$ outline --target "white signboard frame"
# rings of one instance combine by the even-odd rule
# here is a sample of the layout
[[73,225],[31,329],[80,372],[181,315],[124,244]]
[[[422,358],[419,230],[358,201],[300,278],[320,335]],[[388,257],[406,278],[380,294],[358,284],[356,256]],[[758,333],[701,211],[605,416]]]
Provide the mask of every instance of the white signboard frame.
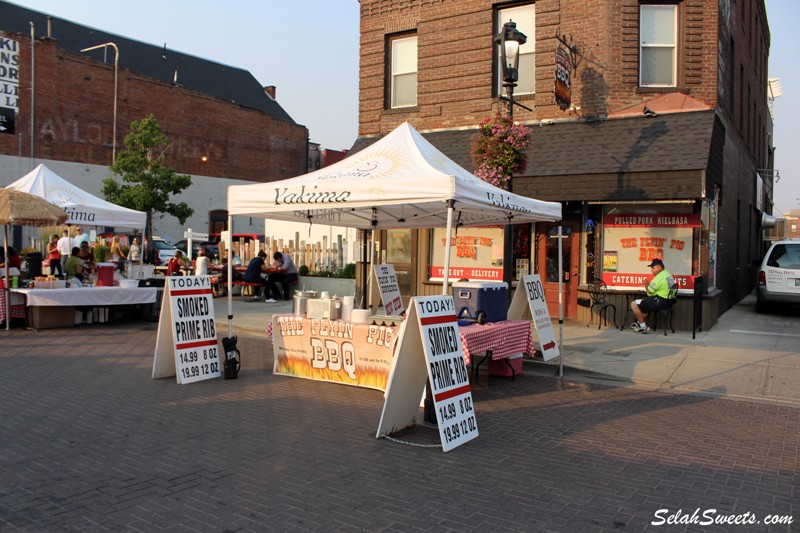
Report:
[[222,376],[222,366],[216,331],[215,315],[210,276],[168,276],[165,283],[154,358],[152,379],[175,376],[179,384],[193,383]]
[[406,310],[403,306],[401,293],[394,268],[394,264],[375,264],[374,271],[386,315],[401,315]]
[[412,297],[408,315],[401,332],[377,434],[378,438],[412,425],[419,408],[419,400],[425,388],[425,377],[430,381],[442,448],[446,452],[477,437],[478,430],[469,381],[469,371],[466,365],[452,296]]
[[515,292],[508,314],[508,319],[522,319],[526,301],[528,306],[536,329],[539,346],[545,361],[549,361],[561,355],[560,347],[556,341],[540,276],[539,274],[532,274],[523,277]]

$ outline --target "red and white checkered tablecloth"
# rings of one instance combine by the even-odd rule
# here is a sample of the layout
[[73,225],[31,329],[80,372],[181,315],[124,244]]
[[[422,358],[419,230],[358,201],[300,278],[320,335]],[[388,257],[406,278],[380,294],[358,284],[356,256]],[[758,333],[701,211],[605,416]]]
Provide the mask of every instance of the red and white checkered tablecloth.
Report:
[[[10,309],[10,314],[11,318],[26,318],[26,307],[24,304],[24,297],[12,294]],[[6,289],[0,289],[0,323],[4,323],[6,316]],[[23,301],[19,305],[17,302],[21,297]]]
[[488,323],[484,325],[474,324],[466,326],[460,326],[460,334],[464,351],[465,362],[468,366],[471,361],[471,355],[492,350],[492,360],[502,359],[518,354],[525,353],[532,355],[536,349],[531,331],[531,322],[526,320],[510,320],[502,322]]

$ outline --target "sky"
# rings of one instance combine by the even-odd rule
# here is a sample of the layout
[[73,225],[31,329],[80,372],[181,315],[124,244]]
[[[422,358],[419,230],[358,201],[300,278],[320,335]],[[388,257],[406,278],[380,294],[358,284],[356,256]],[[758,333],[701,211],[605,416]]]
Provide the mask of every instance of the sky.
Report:
[[[358,118],[359,4],[357,0],[227,0],[223,2],[205,0],[10,0],[17,4],[106,31],[185,53],[248,70],[263,86],[276,85],[277,100],[293,119],[309,129],[311,140],[326,148],[338,150],[350,148],[356,139]],[[784,95],[775,100],[774,143],[776,148],[775,167],[781,175],[774,192],[775,214],[779,216],[800,207],[800,149],[793,144],[800,141],[800,100],[797,93],[800,87],[797,54],[800,49],[800,33],[795,26],[800,17],[800,0],[765,0],[771,35],[769,77],[781,78]]]
[[[275,85],[278,102],[296,122],[308,127],[311,141],[333,150],[349,149],[356,140],[358,116],[359,4],[356,0],[135,0],[9,0],[13,3],[77,23],[140,41],[191,55],[247,70],[264,86]],[[124,67],[124,50],[120,55],[120,66]],[[46,28],[37,29],[37,33],[44,34]]]

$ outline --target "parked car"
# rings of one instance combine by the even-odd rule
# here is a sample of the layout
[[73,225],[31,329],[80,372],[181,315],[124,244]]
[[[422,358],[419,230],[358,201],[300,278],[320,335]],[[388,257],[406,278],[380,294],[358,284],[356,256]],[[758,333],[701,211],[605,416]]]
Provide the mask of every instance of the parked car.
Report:
[[152,237],[151,242],[152,246],[158,251],[158,264],[165,265],[175,254],[175,252],[178,248],[157,237]]
[[800,240],[795,239],[777,241],[772,244],[764,257],[758,274],[757,297],[756,311],[760,313],[767,311],[776,304],[800,304]]
[[[211,259],[219,259],[219,249],[217,244],[209,241],[202,241],[192,240],[192,260],[196,260],[198,251],[201,247],[206,251],[206,255]],[[186,255],[188,256],[187,250],[188,240],[183,239],[175,242],[175,247],[180,250]]]

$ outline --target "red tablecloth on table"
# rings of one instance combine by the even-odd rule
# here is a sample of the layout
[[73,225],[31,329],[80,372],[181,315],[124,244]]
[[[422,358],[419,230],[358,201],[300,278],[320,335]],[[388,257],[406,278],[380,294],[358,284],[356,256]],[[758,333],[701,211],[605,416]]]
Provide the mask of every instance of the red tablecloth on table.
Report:
[[[13,302],[10,306],[10,314],[11,318],[26,318],[26,307],[24,304],[20,305],[14,305]],[[6,289],[0,289],[0,323],[5,322],[6,314]],[[14,300],[12,297],[12,303]]]
[[471,355],[491,350],[493,360],[503,359],[518,354],[525,353],[532,355],[536,349],[531,331],[531,322],[526,320],[510,320],[501,322],[489,323],[483,325],[475,324],[459,327],[466,364],[470,365]]

